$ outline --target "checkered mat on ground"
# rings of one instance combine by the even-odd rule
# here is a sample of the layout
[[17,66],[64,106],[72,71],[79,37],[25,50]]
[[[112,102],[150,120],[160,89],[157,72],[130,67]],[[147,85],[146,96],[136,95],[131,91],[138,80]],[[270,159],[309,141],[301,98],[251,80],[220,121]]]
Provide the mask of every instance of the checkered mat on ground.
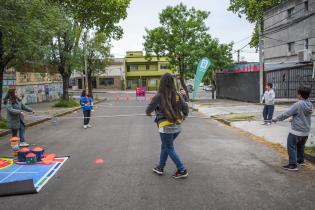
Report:
[[41,164],[23,165],[15,164],[12,158],[0,158],[0,196],[5,196],[25,194],[36,193],[40,191],[43,187],[56,173],[62,166],[69,157],[64,157],[60,158],[56,158],[51,164],[47,165]]

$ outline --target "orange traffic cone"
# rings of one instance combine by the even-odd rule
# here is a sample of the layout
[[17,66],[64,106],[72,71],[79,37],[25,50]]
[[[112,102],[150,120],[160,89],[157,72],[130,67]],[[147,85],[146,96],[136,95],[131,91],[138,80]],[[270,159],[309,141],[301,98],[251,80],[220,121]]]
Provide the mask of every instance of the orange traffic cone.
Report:
[[125,98],[127,102],[128,100],[129,102],[129,96],[127,94]]
[[116,94],[115,101],[117,101],[117,103],[120,99],[121,98],[117,95]]

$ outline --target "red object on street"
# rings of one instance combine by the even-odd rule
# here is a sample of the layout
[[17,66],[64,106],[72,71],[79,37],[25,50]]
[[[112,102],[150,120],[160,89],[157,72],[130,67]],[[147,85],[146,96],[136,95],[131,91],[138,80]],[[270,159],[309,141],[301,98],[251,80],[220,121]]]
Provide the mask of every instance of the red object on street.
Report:
[[143,87],[139,88],[136,88],[136,96],[139,97],[145,97],[146,95],[146,93],[145,88],[141,88]]
[[96,159],[95,162],[97,164],[103,164],[104,162],[104,160],[99,158],[100,159]]

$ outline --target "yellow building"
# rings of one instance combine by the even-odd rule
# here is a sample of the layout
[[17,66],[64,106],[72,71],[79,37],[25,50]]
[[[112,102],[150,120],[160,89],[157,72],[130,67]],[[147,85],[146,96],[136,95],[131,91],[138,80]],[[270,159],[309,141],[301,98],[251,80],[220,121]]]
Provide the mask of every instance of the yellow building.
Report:
[[158,90],[159,85],[159,81],[162,75],[166,73],[171,73],[175,72],[171,70],[167,57],[151,57],[149,60],[145,57],[142,51],[129,51],[126,56],[125,61],[127,89],[134,89],[138,87],[144,87],[148,90]]

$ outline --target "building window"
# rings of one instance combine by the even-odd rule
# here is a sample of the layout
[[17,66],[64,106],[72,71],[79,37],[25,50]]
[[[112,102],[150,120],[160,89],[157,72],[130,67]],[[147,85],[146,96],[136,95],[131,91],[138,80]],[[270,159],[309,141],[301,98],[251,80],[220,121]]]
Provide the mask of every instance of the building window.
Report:
[[305,0],[304,5],[305,12],[309,11],[309,3],[310,2],[306,1]]
[[305,39],[304,42],[304,49],[309,49],[309,39]]
[[138,84],[139,82],[139,80],[137,79],[128,79],[127,84],[127,88],[130,89],[134,89],[140,86]]
[[294,7],[287,10],[288,18],[292,18],[294,14],[294,8]]
[[112,78],[100,78],[99,81],[101,86],[113,86],[114,84],[114,79]]
[[130,65],[130,71],[137,71],[138,69],[138,65]]
[[161,64],[160,67],[161,70],[167,70],[168,69],[168,65],[166,64]]
[[146,66],[146,70],[150,70],[150,65],[148,63]]
[[138,65],[129,65],[127,66],[127,70],[128,72],[133,71],[137,71],[138,69]]
[[295,43],[294,42],[290,42],[289,44],[288,42],[288,52],[291,53],[295,53]]

